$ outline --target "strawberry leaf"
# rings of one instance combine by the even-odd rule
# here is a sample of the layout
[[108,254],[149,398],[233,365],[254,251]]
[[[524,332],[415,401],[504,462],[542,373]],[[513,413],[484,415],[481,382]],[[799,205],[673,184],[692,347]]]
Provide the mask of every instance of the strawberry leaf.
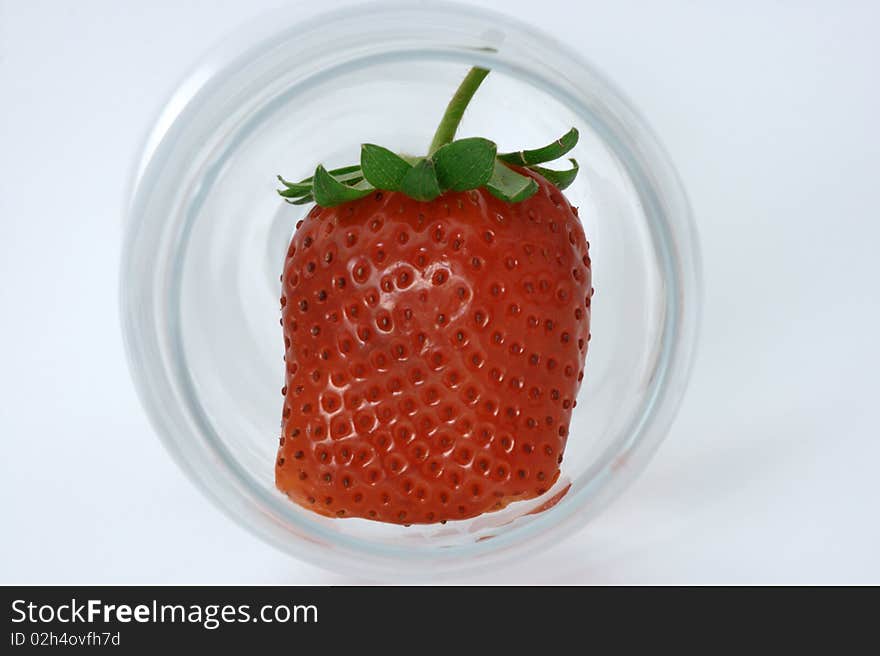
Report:
[[314,202],[314,198],[312,194],[307,195],[302,197],[295,200],[292,200],[287,198],[283,199],[288,203],[294,205],[303,205],[308,204]]
[[496,159],[492,175],[486,186],[489,192],[497,198],[508,203],[515,203],[520,202],[534,195],[538,190],[538,185],[533,179],[513,171],[500,161]]
[[[350,178],[355,177],[363,178],[363,175],[360,171],[360,165],[352,165],[330,170],[329,173],[340,181],[345,182],[351,182]],[[278,174],[277,178],[282,184],[288,187],[297,187],[303,184],[310,184],[313,180],[313,175],[295,183],[286,180]]]
[[395,153],[383,147],[372,144],[363,144],[361,151],[361,168],[364,176],[369,183],[378,189],[390,190],[394,191],[399,190],[402,180],[412,167],[412,165]]
[[559,189],[564,190],[574,181],[579,171],[579,165],[575,159],[571,158],[568,160],[572,163],[572,168],[560,171],[548,169],[542,167],[536,166],[528,167],[541,175]]
[[312,191],[312,183],[287,183],[286,189],[278,189],[277,191],[280,196],[287,198],[295,198],[306,195],[310,195]]
[[497,148],[495,143],[487,139],[475,137],[454,141],[439,148],[432,156],[437,178],[441,187],[455,191],[464,191],[478,188],[486,184],[492,175]]
[[516,152],[502,154],[498,156],[505,163],[523,166],[530,166],[536,164],[545,163],[558,159],[570,151],[577,144],[579,137],[578,129],[572,128],[570,131],[552,143],[540,148],[532,150],[524,150]]
[[[295,183],[286,180],[278,174],[277,178],[285,187],[285,189],[278,189],[277,193],[286,199],[305,197],[309,197],[310,203],[313,196],[313,176],[302,181]],[[361,182],[364,178],[359,166],[351,166],[329,171],[330,174],[338,181],[344,184],[353,185]]]
[[400,191],[416,200],[423,201],[428,201],[432,200],[440,195],[441,191],[434,168],[432,161],[427,158],[423,158],[414,165],[406,174],[401,181],[400,187]]
[[351,187],[344,184],[331,175],[323,166],[319,165],[315,172],[313,182],[313,194],[316,203],[324,207],[330,207],[361,198],[376,190],[364,180]]

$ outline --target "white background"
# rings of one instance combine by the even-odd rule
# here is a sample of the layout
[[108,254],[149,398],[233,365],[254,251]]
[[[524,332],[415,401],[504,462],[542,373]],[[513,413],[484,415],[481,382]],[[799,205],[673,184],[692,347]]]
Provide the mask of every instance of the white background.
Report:
[[[697,217],[703,245],[706,295],[703,338],[692,383],[673,431],[646,473],[606,513],[579,534],[522,563],[469,580],[481,582],[607,583],[880,582],[880,360],[878,356],[880,263],[880,78],[880,2],[756,2],[482,0],[475,4],[505,10],[576,47],[608,75],[642,110],[679,166]],[[117,320],[117,272],[125,188],[132,161],[158,108],[198,56],[242,22],[282,3],[265,0],[158,2],[0,0],[0,541],[0,583],[336,583],[352,581],[282,555],[240,529],[202,498],[168,457],[150,427],[129,382]]]

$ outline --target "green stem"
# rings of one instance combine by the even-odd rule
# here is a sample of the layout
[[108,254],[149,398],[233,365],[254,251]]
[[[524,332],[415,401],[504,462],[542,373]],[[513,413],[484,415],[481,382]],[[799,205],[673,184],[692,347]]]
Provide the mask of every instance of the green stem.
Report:
[[453,140],[464,113],[469,103],[482,82],[490,71],[480,67],[472,67],[463,80],[449,103],[433,138],[429,151],[429,155]]

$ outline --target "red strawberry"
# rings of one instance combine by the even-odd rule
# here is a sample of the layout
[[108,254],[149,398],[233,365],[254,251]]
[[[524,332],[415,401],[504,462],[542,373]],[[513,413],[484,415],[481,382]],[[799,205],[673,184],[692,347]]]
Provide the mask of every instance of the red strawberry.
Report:
[[[501,201],[503,182],[464,191],[447,191],[427,201],[423,192],[368,189],[364,183],[349,188],[362,197],[330,207],[314,206],[293,236],[284,266],[281,299],[287,370],[282,432],[276,467],[276,486],[296,502],[326,516],[357,517],[404,524],[464,519],[545,493],[559,476],[572,411],[580,385],[590,332],[591,270],[587,243],[577,213],[555,185],[530,168],[504,170],[538,190],[521,202]],[[323,168],[308,186],[320,198]],[[352,180],[351,169],[337,174],[329,184]],[[438,156],[437,178],[450,180]],[[378,178],[362,158],[365,177]],[[504,157],[528,161],[529,152]],[[491,166],[498,167],[493,146]]]

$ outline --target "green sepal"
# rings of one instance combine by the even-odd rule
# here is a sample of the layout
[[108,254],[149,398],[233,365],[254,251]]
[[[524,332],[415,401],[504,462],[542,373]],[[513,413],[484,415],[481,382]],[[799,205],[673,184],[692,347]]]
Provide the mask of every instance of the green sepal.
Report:
[[399,190],[413,199],[428,202],[440,196],[441,191],[433,163],[430,158],[423,158],[414,165],[406,174],[401,181]]
[[[330,170],[329,173],[341,181],[344,181],[349,174],[355,173],[360,175],[360,165],[350,165],[343,167]],[[306,183],[311,183],[313,180],[313,176],[308,177],[296,183],[289,182],[279,175],[277,177],[281,183],[288,187],[300,185]]]
[[492,176],[497,148],[495,143],[487,139],[475,137],[457,140],[447,144],[438,149],[431,157],[435,168],[437,179],[441,188],[445,190],[464,191],[478,188],[484,186]]
[[576,128],[572,128],[570,131],[552,143],[540,148],[532,150],[525,150],[509,153],[505,153],[498,156],[505,163],[523,166],[529,166],[549,162],[558,159],[570,151],[578,142],[579,134]]
[[[313,196],[313,177],[306,178],[305,180],[295,183],[286,180],[278,174],[277,178],[285,187],[285,189],[278,189],[277,193],[286,199]],[[359,166],[350,166],[329,171],[330,175],[343,184],[354,185],[361,182],[364,178],[363,174]]]
[[518,203],[534,195],[538,190],[538,185],[533,179],[515,172],[496,158],[492,175],[486,186],[489,192],[498,199],[510,203]]
[[530,169],[538,173],[551,183],[561,190],[566,189],[575,179],[579,171],[579,166],[577,162],[574,158],[569,158],[573,168],[566,170],[559,171],[537,166],[531,166]]
[[366,180],[377,189],[381,189],[394,191],[399,190],[404,177],[413,168],[411,164],[395,153],[383,147],[372,144],[363,144],[361,150],[361,163],[360,167]]
[[287,181],[278,174],[277,178],[285,187],[285,189],[278,189],[277,191],[280,196],[287,198],[293,198],[311,193],[312,189],[311,181],[307,182],[293,183]]
[[315,202],[314,201],[314,197],[311,193],[307,195],[302,197],[294,200],[287,198],[283,199],[288,203],[292,205],[303,205]]
[[298,188],[294,188],[278,189],[276,190],[279,195],[287,199],[293,198],[297,198],[308,195],[311,195],[312,185],[310,184],[305,188],[300,189]]
[[313,193],[315,201],[318,205],[325,207],[331,207],[359,199],[376,190],[365,181],[361,181],[354,186],[345,185],[332,175],[320,164],[316,169],[313,179]]

